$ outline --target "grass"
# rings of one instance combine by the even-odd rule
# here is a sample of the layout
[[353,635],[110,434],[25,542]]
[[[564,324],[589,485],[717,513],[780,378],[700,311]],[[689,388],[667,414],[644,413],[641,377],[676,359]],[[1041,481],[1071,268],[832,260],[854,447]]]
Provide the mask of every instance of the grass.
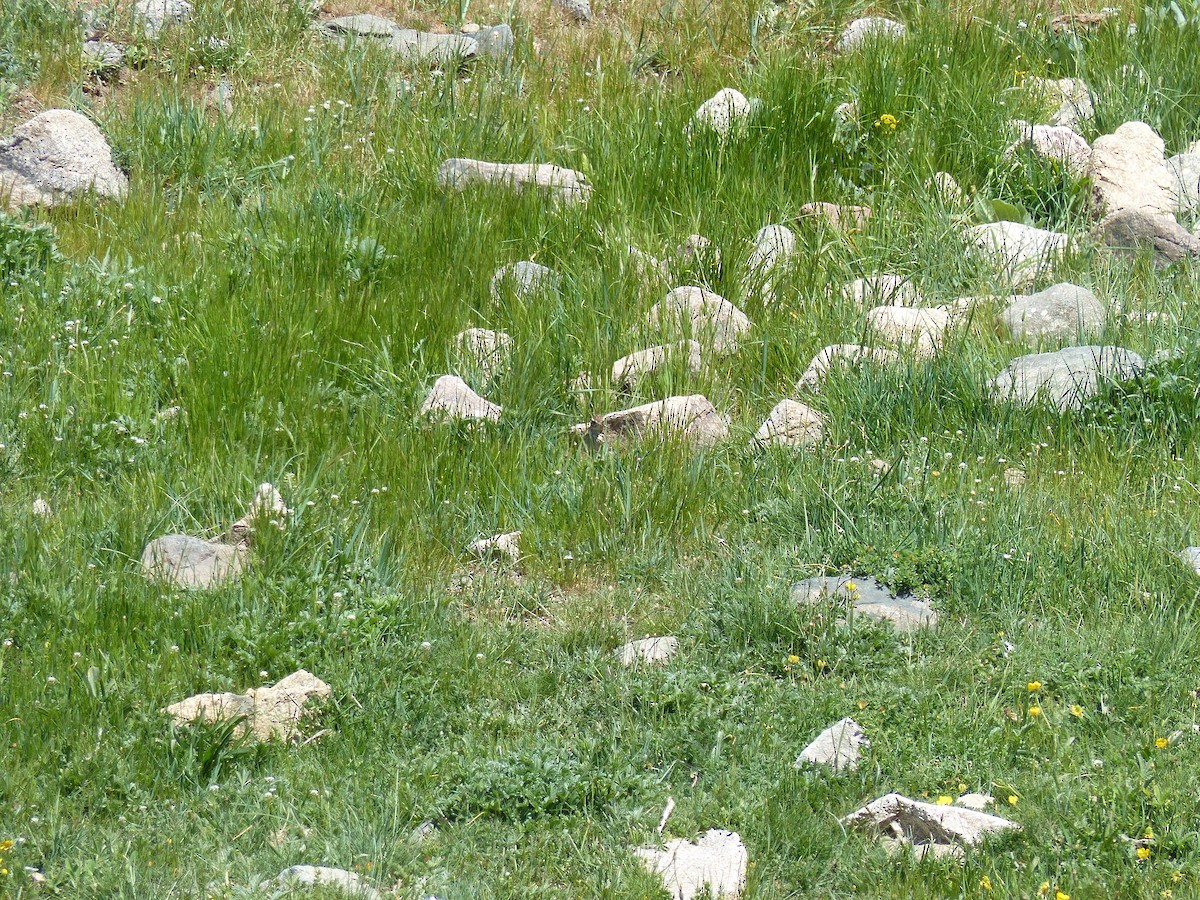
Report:
[[[0,897],[270,897],[261,881],[298,862],[351,868],[402,897],[662,897],[629,849],[650,842],[667,797],[678,802],[668,833],[737,829],[751,853],[747,897],[1034,897],[1044,883],[1076,898],[1196,896],[1200,869],[1195,745],[1200,584],[1174,556],[1196,538],[1197,272],[1112,259],[1087,241],[1086,185],[1041,162],[1003,159],[1011,118],[1043,115],[1017,74],[1086,78],[1097,99],[1089,140],[1130,118],[1152,123],[1173,154],[1200,137],[1197,27],[1145,9],[1075,41],[1053,35],[1045,13],[942,3],[896,5],[915,38],[840,57],[829,46],[862,4],[597,3],[598,22],[582,30],[530,5],[374,7],[408,25],[511,20],[517,37],[512,64],[482,63],[463,76],[401,71],[372,47],[337,48],[311,35],[307,17],[286,4],[196,2],[195,17],[152,43],[135,32],[125,7],[110,9],[113,37],[135,43],[137,66],[104,84],[80,70],[75,12],[54,0],[9,0],[0,14],[0,120],[11,128],[37,103],[81,109],[100,123],[132,185],[124,203],[82,203],[0,220],[0,639],[0,841]],[[835,374],[812,402],[830,421],[825,446],[806,452],[752,450],[749,437],[823,345],[863,338],[863,311],[830,296],[847,279],[889,271],[913,277],[929,303],[1008,292],[956,236],[974,207],[943,204],[925,185],[936,170],[951,171],[970,195],[1019,205],[1035,224],[1084,236],[1080,250],[1038,284],[1072,279],[1127,312],[1158,313],[1153,322],[1112,314],[1102,339],[1144,354],[1181,347],[1173,365],[1067,415],[990,403],[985,383],[1021,349],[998,332],[995,300],[935,360]],[[678,368],[619,395],[605,377],[613,359],[662,340],[645,326],[646,313],[674,284],[642,282],[623,254],[628,243],[661,256],[694,231],[721,247],[725,266],[696,276],[744,308],[755,327],[738,351],[691,377]],[[835,820],[890,789],[921,797],[988,791],[1023,829],[954,863],[894,859]],[[159,709],[191,693],[257,687],[301,666],[333,685],[318,740],[300,748],[243,745],[228,730],[173,728]],[[295,513],[286,533],[261,535],[247,577],[213,592],[176,593],[144,580],[136,563],[147,540],[171,530],[210,535],[232,523],[263,479],[279,486]],[[848,630],[787,600],[793,581],[842,568],[930,594],[943,617],[938,630],[905,637],[859,623]],[[566,436],[571,423],[674,393],[704,393],[730,419],[731,439],[705,452],[666,442],[589,451]],[[495,427],[430,426],[415,416],[427,388],[453,365],[451,337],[471,324],[510,332],[516,352],[485,393],[506,410]],[[486,190],[443,193],[433,175],[448,156],[554,162],[586,171],[595,191],[586,209]],[[772,221],[792,225],[802,248],[773,304],[738,295],[750,237]],[[795,771],[793,758],[823,727],[852,714],[873,743],[859,772],[830,776]],[[682,135],[693,109],[724,85],[764,101],[745,138],[732,144]],[[487,285],[499,265],[532,257],[564,276],[560,292],[493,299]],[[683,650],[666,669],[622,671],[610,652],[627,639],[672,632]],[[810,199],[871,204],[871,224],[851,237],[794,217]],[[467,562],[470,541],[522,529],[520,578]],[[232,116],[205,107],[205,92],[222,76],[234,86]],[[859,122],[839,130],[833,109],[856,99]],[[1152,857],[1140,862],[1127,839],[1153,832]],[[570,387],[581,370],[597,377],[584,397]],[[439,829],[422,843],[408,837],[426,819]],[[53,505],[52,519],[32,515],[37,496]],[[885,112],[898,118],[895,133],[872,125]]]

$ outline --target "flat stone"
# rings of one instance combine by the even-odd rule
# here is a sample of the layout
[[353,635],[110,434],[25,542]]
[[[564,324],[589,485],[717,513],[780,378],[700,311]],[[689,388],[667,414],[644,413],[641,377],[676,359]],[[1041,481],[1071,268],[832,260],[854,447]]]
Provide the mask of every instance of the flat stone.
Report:
[[9,138],[0,142],[0,198],[7,196],[10,208],[39,205],[56,206],[87,193],[110,199],[120,199],[126,195],[128,180],[114,165],[109,145],[96,125],[79,113],[62,109],[52,109],[40,113],[17,127]]
[[673,289],[662,301],[651,308],[648,319],[650,328],[676,330],[682,328],[688,337],[692,337],[719,353],[734,352],[737,347],[738,339],[751,329],[751,323],[742,311],[719,295],[702,287],[684,286]]
[[994,798],[988,794],[978,793],[968,793],[960,796],[954,801],[955,805],[978,811],[982,811],[988,807],[994,805]]
[[693,115],[690,125],[691,130],[711,131],[722,138],[728,138],[745,125],[751,114],[751,103],[742,93],[732,88],[723,88],[712,97],[701,104]]
[[935,627],[938,619],[937,613],[927,601],[905,597],[899,597],[872,577],[842,576],[821,576],[810,578],[793,585],[790,592],[791,599],[800,605],[830,602],[849,605],[853,613],[891,624],[898,632],[909,633],[924,627]]
[[798,212],[798,216],[804,218],[816,218],[824,221],[834,228],[845,231],[849,231],[864,228],[872,213],[871,207],[852,205],[842,205],[826,202],[810,202],[802,205]]
[[461,34],[447,34],[422,32],[411,29],[402,29],[388,40],[390,48],[403,63],[410,65],[431,66],[452,70],[476,57],[478,53],[478,46],[474,38]]
[[941,308],[923,308],[896,306],[877,306],[867,313],[867,327],[884,341],[900,347],[914,350],[918,357],[930,357],[942,348],[946,332],[951,324],[951,312]]
[[758,293],[766,303],[773,297],[783,270],[796,252],[796,238],[792,231],[785,226],[776,224],[763,227],[755,236],[754,245],[748,260],[746,273],[743,279],[743,291],[748,295]]
[[600,416],[588,422],[573,426],[572,431],[596,443],[623,438],[645,438],[659,436],[677,436],[697,446],[711,446],[725,439],[728,433],[728,426],[723,418],[702,394],[672,397]]
[[504,332],[472,327],[457,334],[453,340],[453,344],[459,363],[465,370],[464,374],[470,374],[478,376],[482,384],[486,385],[502,370],[507,366],[512,351],[513,343],[511,336]]
[[1153,215],[1173,215],[1175,208],[1173,190],[1175,183],[1166,164],[1163,141],[1149,125],[1141,122],[1125,122],[1114,133],[1097,138],[1092,148],[1089,169],[1095,195],[1097,219],[1122,210],[1136,210]]
[[503,266],[495,272],[490,283],[490,293],[494,300],[500,301],[507,290],[516,298],[524,298],[535,293],[554,290],[558,288],[560,281],[559,276],[552,269],[532,261],[520,261]]
[[737,900],[743,891],[748,863],[748,854],[738,833],[710,828],[694,843],[681,839],[670,840],[663,849],[653,847],[639,848],[635,852],[647,870],[660,876],[664,887],[672,900],[695,900],[701,898]]
[[323,23],[321,27],[336,34],[351,35],[362,37],[391,38],[403,30],[398,24],[391,20],[373,14],[357,14],[335,18]]
[[1039,274],[1052,268],[1070,248],[1071,242],[1068,235],[1008,221],[1002,221],[975,226],[967,229],[967,238],[980,249],[995,267],[998,274],[1011,284],[1025,284],[1037,278]]
[[693,340],[685,340],[677,343],[652,347],[620,358],[613,365],[611,374],[614,384],[624,389],[630,387],[638,380],[679,360],[683,360],[688,372],[696,374],[702,371],[703,362],[700,344]]
[[1027,90],[1044,98],[1049,105],[1058,107],[1050,116],[1048,124],[1076,129],[1087,120],[1094,116],[1094,107],[1088,85],[1080,79],[1066,78],[1056,80],[1033,77],[1026,77],[1024,84]]
[[1185,548],[1180,554],[1180,559],[1197,574],[1200,575],[1200,547],[1193,546]]
[[468,549],[470,553],[480,559],[501,559],[516,563],[520,557],[520,545],[521,531],[513,531],[473,542]]
[[888,348],[866,346],[855,344],[838,344],[826,346],[818,352],[797,383],[796,391],[810,390],[816,392],[820,390],[830,369],[837,365],[850,366],[865,363],[880,365],[889,365],[899,361],[899,354]]
[[1152,251],[1156,267],[1163,268],[1181,260],[1200,258],[1200,239],[1183,228],[1172,213],[1156,213],[1141,209],[1127,208],[1110,213],[1094,229],[1092,237],[1121,256],[1134,257],[1144,251]]
[[764,445],[799,447],[812,447],[820,443],[824,435],[825,420],[821,414],[806,405],[790,399],[783,399],[775,406],[755,434],[754,439],[757,443]]
[[213,724],[235,718],[240,719],[235,734],[248,735],[260,741],[276,739],[287,741],[297,738],[300,720],[314,713],[316,702],[327,698],[331,692],[329,685],[304,670],[298,670],[272,686],[252,689],[242,694],[227,693],[206,693],[195,695],[166,707],[165,711],[180,726],[201,722]]
[[873,16],[856,19],[846,26],[837,43],[837,48],[843,52],[855,50],[875,40],[900,40],[906,35],[906,27],[901,23],[885,17]]
[[871,305],[914,305],[920,302],[920,295],[913,283],[906,277],[890,273],[856,279],[844,285],[841,289],[842,298],[862,306]]
[[511,28],[506,22],[497,25],[479,29],[471,34],[477,48],[478,55],[502,61],[508,60],[512,57],[515,44],[515,38]]
[[234,545],[210,541],[182,534],[170,534],[156,538],[147,544],[141,557],[141,565],[145,574],[153,580],[166,582],[186,589],[206,589],[216,587],[239,577],[247,566],[245,548]]
[[678,639],[672,636],[659,636],[646,638],[629,642],[618,648],[615,653],[622,665],[629,667],[642,663],[653,665],[662,665],[671,659],[678,651]]
[[806,764],[825,766],[835,772],[844,771],[852,771],[857,769],[861,749],[868,748],[870,743],[859,725],[851,718],[843,718],[819,734],[799,755],[794,764],[797,768],[801,768]]
[[1019,138],[1006,149],[1005,155],[1010,157],[1022,150],[1027,150],[1040,157],[1061,163],[1072,173],[1077,176],[1082,176],[1087,173],[1091,156],[1091,148],[1083,137],[1066,126],[1033,125],[1023,122],[1017,122]]
[[584,23],[592,21],[593,15],[589,0],[552,0],[552,5],[562,11],[571,19],[577,23]]
[[192,12],[192,5],[186,0],[137,0],[133,9],[134,18],[141,21],[145,33],[152,37],[157,36],[166,26],[181,22],[189,18]]
[[51,506],[48,501],[41,497],[36,497],[31,504],[31,512],[36,518],[45,519],[49,519],[53,517],[53,511]]
[[1176,204],[1176,211],[1186,215],[1200,212],[1200,152],[1181,153],[1166,160],[1166,164],[1172,181],[1172,195]]
[[1084,400],[1096,394],[1102,381],[1108,379],[1122,380],[1134,377],[1146,368],[1140,355],[1118,347],[1093,345],[1072,347],[1053,352],[1027,355],[1013,359],[988,385],[995,401],[1008,401],[1023,405],[1030,405],[1044,399],[1060,410],[1081,408]]
[[125,49],[122,45],[106,40],[88,40],[83,43],[81,49],[81,57],[85,68],[95,75],[101,75],[113,72],[121,67],[124,61]]
[[521,163],[495,163],[463,158],[451,158],[443,162],[436,176],[439,185],[455,190],[464,190],[473,185],[482,184],[495,185],[519,192],[530,186],[545,191],[562,202],[585,203],[590,197],[591,189],[585,176],[579,172],[549,164]]
[[1000,817],[952,805],[937,805],[914,800],[893,792],[875,800],[841,819],[843,826],[868,832],[879,837],[898,841],[915,849],[943,847],[947,849],[976,846],[988,835],[1021,829],[1019,825]]
[[317,887],[339,891],[349,897],[365,900],[383,900],[384,896],[356,873],[338,868],[306,865],[296,865],[282,871],[277,877],[276,881],[282,890],[292,890],[298,887]]
[[1014,340],[1041,341],[1078,340],[1098,333],[1103,329],[1107,311],[1105,306],[1090,290],[1067,283],[1059,283],[1034,294],[1013,297],[1001,315],[1002,326]]
[[447,375],[439,377],[420,408],[420,415],[441,419],[498,421],[502,412],[502,407],[488,401],[476,393],[460,378],[456,376]]

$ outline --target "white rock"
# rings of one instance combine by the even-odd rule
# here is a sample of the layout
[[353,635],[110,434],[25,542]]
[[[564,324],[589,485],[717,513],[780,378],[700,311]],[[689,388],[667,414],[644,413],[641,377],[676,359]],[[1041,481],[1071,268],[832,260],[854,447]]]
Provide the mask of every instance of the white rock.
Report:
[[800,754],[794,763],[797,768],[801,768],[805,764],[828,766],[833,772],[857,770],[860,749],[869,747],[870,743],[859,725],[851,718],[843,718],[819,734]]
[[748,854],[738,834],[724,830],[710,829],[694,843],[681,839],[670,840],[663,849],[651,847],[641,848],[635,851],[647,870],[661,876],[665,889],[673,900],[694,900],[699,897],[734,900],[740,897],[745,884]]
[[281,530],[285,527],[287,518],[293,512],[286,505],[279,491],[271,483],[262,483],[258,487],[245,515],[231,526],[230,536],[233,543],[247,542],[251,539],[255,526],[259,524],[269,523]]
[[820,413],[801,403],[790,399],[784,399],[777,404],[756,432],[754,439],[758,444],[797,447],[811,447],[820,443],[824,434],[825,419]]
[[[837,204],[819,201],[812,201],[801,206],[797,212],[797,217],[804,218],[820,219],[837,229],[848,232],[865,227],[872,214],[872,209],[867,206]],[[764,232],[772,228],[781,228],[784,226],[768,226],[760,232],[756,240],[759,244],[763,243]],[[788,231],[792,239],[788,249],[788,255],[793,251],[795,240]]]
[[1013,297],[1001,316],[1001,322],[1011,337],[1017,340],[1077,340],[1102,330],[1106,317],[1106,307],[1090,290],[1067,283],[1060,283],[1031,295]]
[[502,407],[488,401],[476,393],[460,377],[447,375],[439,377],[420,409],[421,415],[431,416],[442,419],[479,420],[498,421],[502,412]]
[[1044,399],[1060,410],[1080,408],[1084,400],[1096,394],[1102,380],[1126,380],[1144,371],[1146,365],[1140,356],[1122,348],[1110,346],[1082,346],[1065,348],[1051,353],[1032,354],[1015,358],[989,383],[991,394],[996,401],[1009,401],[1022,405],[1030,405]]
[[710,446],[727,438],[728,427],[724,419],[702,394],[672,397],[604,415],[572,427],[572,431],[597,442],[625,437],[640,438],[677,435],[698,446]]
[[886,39],[899,40],[905,36],[906,28],[902,23],[885,17],[872,16],[857,19],[851,22],[844,30],[837,43],[838,49],[845,52],[860,48],[871,40]]
[[1200,575],[1200,547],[1193,546],[1185,548],[1180,554],[1182,562]]
[[612,366],[612,381],[621,388],[628,388],[639,379],[667,366],[674,361],[683,359],[689,373],[696,374],[702,371],[703,363],[700,343],[693,340],[687,340],[672,344],[656,346],[628,355],[617,360]]
[[933,177],[931,185],[946,203],[955,204],[962,202],[964,195],[957,181],[949,172],[937,172]]
[[720,353],[736,351],[738,338],[751,329],[751,323],[743,312],[718,294],[696,286],[682,286],[674,289],[659,303],[651,308],[648,319],[651,328],[683,329],[687,335],[708,344],[715,351]]
[[691,234],[675,248],[670,263],[670,268],[673,273],[684,274],[697,267],[703,270],[720,271],[722,259],[720,249],[707,237],[697,234]]
[[490,283],[490,295],[498,302],[503,298],[506,288],[516,297],[522,299],[536,293],[553,290],[558,287],[559,277],[552,269],[531,261],[520,261],[503,266],[494,273]]
[[454,190],[464,190],[472,185],[481,184],[498,185],[518,192],[530,186],[547,191],[559,200],[566,202],[586,203],[590,197],[591,189],[583,173],[549,164],[517,163],[494,163],[462,158],[451,158],[442,163],[437,174],[437,180],[440,185]]
[[38,205],[55,206],[86,193],[109,199],[120,199],[126,195],[128,180],[113,164],[110,147],[98,128],[86,117],[70,110],[52,109],[40,113],[17,127],[9,138],[0,142],[0,197],[7,196],[10,208]]
[[1050,117],[1048,124],[1076,129],[1086,120],[1091,119],[1095,115],[1089,87],[1081,79],[1067,78],[1057,80],[1034,77],[1027,77],[1024,82],[1026,89],[1045,98],[1050,105],[1058,107]]
[[274,739],[290,740],[297,736],[300,721],[315,710],[309,703],[327,698],[331,692],[329,685],[304,670],[298,670],[272,686],[249,690],[243,694],[223,693],[198,694],[168,706],[164,711],[172,717],[177,725],[186,725],[197,721],[212,724],[234,718],[243,718],[237,727],[237,735],[248,734],[261,741]]
[[994,798],[988,794],[980,793],[969,793],[959,796],[955,801],[955,805],[978,811],[982,811],[994,804]]
[[38,518],[47,519],[52,518],[53,512],[51,507],[48,501],[41,497],[36,497],[32,503],[31,509],[34,516]]
[[693,115],[689,130],[710,130],[722,138],[729,137],[744,125],[751,113],[751,103],[743,94],[733,88],[724,88],[700,105]]
[[1141,122],[1125,122],[1113,133],[1096,139],[1092,149],[1089,165],[1099,215],[1105,216],[1121,210],[1132,209],[1156,215],[1174,215],[1176,204],[1174,197],[1175,182],[1167,166],[1163,141],[1151,127]]
[[497,535],[491,538],[477,540],[469,546],[469,553],[481,559],[498,558],[516,562],[520,557],[520,545],[521,531],[515,531]]
[[627,250],[630,261],[640,277],[669,280],[671,276],[671,267],[668,261],[659,259],[629,244]]
[[672,658],[678,651],[678,639],[672,636],[659,636],[646,638],[629,642],[618,648],[615,652],[621,664],[628,667],[641,663],[656,665],[664,664]]
[[459,362],[468,373],[477,374],[484,386],[508,364],[513,345],[512,337],[504,332],[480,328],[468,328],[455,336],[453,343]]
[[1172,180],[1172,194],[1179,212],[1189,214],[1200,212],[1200,152],[1191,152],[1177,155],[1165,161]]
[[883,274],[854,280],[842,286],[841,293],[843,298],[861,305],[914,305],[920,302],[920,295],[915,286],[908,278],[894,274]]
[[968,240],[981,250],[996,268],[998,274],[1011,284],[1017,285],[1027,283],[1057,263],[1072,245],[1068,235],[1008,221],[1002,221],[975,226],[967,229]]
[[981,842],[987,835],[1020,829],[1020,825],[1000,817],[952,805],[937,805],[914,800],[893,792],[876,800],[840,820],[844,826],[867,831],[883,838],[919,849],[932,849],[935,853],[939,846],[947,850],[962,847],[972,847]]
[[186,589],[208,589],[236,579],[245,570],[247,554],[243,546],[204,540],[187,535],[169,534],[154,539],[145,546],[141,559],[141,565],[145,574],[153,580],[164,581]]
[[192,5],[185,0],[138,0],[134,5],[134,18],[141,21],[146,34],[152,37],[157,35],[162,29],[168,25],[186,20],[192,14]]
[[890,349],[852,344],[837,344],[824,347],[814,358],[797,383],[796,391],[810,390],[814,392],[819,391],[830,369],[835,365],[853,365],[862,362],[868,362],[880,365],[888,365],[900,360],[899,354]]
[[796,238],[793,232],[785,226],[776,224],[763,227],[756,235],[743,280],[743,290],[747,295],[758,293],[766,303],[773,296],[778,287],[778,281],[788,261],[796,253]]
[[1091,153],[1091,149],[1086,140],[1071,129],[1064,126],[1032,125],[1019,121],[1015,123],[1020,136],[1005,150],[1005,156],[1011,157],[1024,148],[1043,158],[1062,163],[1069,171],[1078,176],[1087,174]]
[[593,15],[589,0],[552,0],[553,5],[562,10],[572,19],[578,23],[591,22]]
[[945,334],[951,322],[950,312],[942,307],[920,308],[896,306],[879,306],[870,310],[867,315],[868,327],[883,340],[903,348],[913,348],[919,357],[930,357],[942,348]]
[[308,887],[318,887],[335,889],[350,897],[366,900],[383,900],[383,895],[357,874],[353,872],[336,868],[306,865],[297,865],[284,870],[276,878],[281,889],[289,890],[299,886]]

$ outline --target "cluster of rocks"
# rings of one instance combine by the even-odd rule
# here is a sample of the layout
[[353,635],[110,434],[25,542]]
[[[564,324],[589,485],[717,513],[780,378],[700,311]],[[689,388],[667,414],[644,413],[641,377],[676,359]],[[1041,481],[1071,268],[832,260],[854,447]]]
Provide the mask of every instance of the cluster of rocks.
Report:
[[327,698],[331,692],[330,686],[305,670],[298,670],[272,686],[252,689],[240,694],[227,692],[198,694],[170,705],[163,710],[181,727],[200,722],[210,724],[236,720],[235,735],[248,736],[260,741],[278,740],[287,742],[298,738],[300,721],[316,712],[316,703]]
[[505,61],[511,58],[515,42],[511,27],[506,24],[474,28],[468,33],[434,33],[405,28],[391,20],[373,14],[357,14],[328,20],[320,26],[330,40],[343,44],[353,40],[372,42],[389,50],[402,65],[436,67],[453,70],[476,59],[485,57]]

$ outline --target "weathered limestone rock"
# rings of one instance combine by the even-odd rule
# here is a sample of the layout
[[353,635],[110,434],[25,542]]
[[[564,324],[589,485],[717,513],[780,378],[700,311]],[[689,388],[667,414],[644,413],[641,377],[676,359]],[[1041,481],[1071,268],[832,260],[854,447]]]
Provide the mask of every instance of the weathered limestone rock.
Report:
[[1177,155],[1165,161],[1172,180],[1172,195],[1175,201],[1177,211],[1187,214],[1200,212],[1200,152],[1190,152]]
[[698,446],[711,446],[726,438],[729,426],[703,394],[672,397],[600,416],[591,421],[574,426],[572,430],[593,442],[603,442],[624,437],[639,438],[659,436],[677,436]]
[[689,128],[689,134],[695,131],[711,131],[721,138],[728,138],[742,128],[751,115],[751,103],[741,92],[731,88],[724,88],[702,104],[693,115]]
[[367,37],[390,38],[401,30],[400,26],[391,20],[372,14],[356,14],[336,18],[323,23],[322,27],[327,31],[337,34]]
[[795,386],[797,391],[810,390],[814,392],[819,391],[829,370],[836,365],[853,365],[864,362],[885,365],[899,362],[899,354],[890,349],[852,344],[838,344],[825,347],[815,356]]
[[206,589],[219,586],[240,576],[247,564],[245,546],[209,541],[183,534],[170,534],[153,539],[145,548],[141,558],[141,566],[146,575],[153,580],[166,582],[187,589]]
[[879,306],[870,310],[867,315],[868,328],[885,341],[902,348],[912,348],[918,357],[931,357],[942,348],[946,331],[950,327],[951,315],[949,311],[938,307],[922,308],[895,306]]
[[967,229],[968,239],[984,253],[1004,279],[1014,285],[1028,283],[1058,262],[1072,245],[1068,235],[1008,221],[1002,221],[975,226]]
[[502,407],[488,401],[476,393],[459,377],[447,375],[438,378],[422,405],[420,411],[421,415],[442,419],[475,420],[498,421],[502,412]]
[[649,847],[634,851],[648,871],[660,875],[666,890],[672,900],[695,900],[699,898],[738,900],[744,887],[748,860],[748,854],[738,834],[724,830],[710,829],[694,843],[679,839],[668,841],[664,849]]
[[520,261],[503,266],[494,273],[490,283],[490,293],[494,300],[500,301],[507,288],[515,297],[522,298],[541,291],[549,291],[557,289],[560,281],[559,276],[552,269],[532,261]]
[[1093,230],[1093,238],[1121,255],[1134,256],[1143,251],[1153,251],[1156,266],[1161,268],[1184,259],[1200,258],[1200,238],[1187,232],[1178,222],[1173,214],[1151,212],[1141,209],[1119,209],[1107,215]]
[[520,557],[520,545],[521,531],[515,531],[497,535],[491,538],[477,540],[470,545],[469,552],[474,556],[482,560],[493,559],[499,559],[517,563]]
[[1200,547],[1193,546],[1185,548],[1179,555],[1183,563],[1200,575]]
[[1087,173],[1091,156],[1091,149],[1086,140],[1071,129],[1064,126],[1032,125],[1021,121],[1014,123],[1018,126],[1019,138],[1007,148],[1004,155],[1011,157],[1021,150],[1026,149],[1043,158],[1061,163],[1071,172],[1080,177]]
[[1049,120],[1049,125],[1066,127],[1076,130],[1084,121],[1093,118],[1094,108],[1089,87],[1081,79],[1067,78],[1057,80],[1034,77],[1027,77],[1024,82],[1025,87],[1032,92],[1045,98],[1049,105],[1058,107]]
[[481,29],[470,35],[475,42],[478,55],[502,61],[511,59],[515,45],[515,38],[511,28],[508,24],[502,23],[497,25]]
[[546,191],[552,196],[564,202],[575,203],[586,203],[590,197],[591,189],[583,173],[549,164],[519,163],[494,163],[462,158],[453,158],[443,162],[438,171],[437,180],[441,186],[456,190],[464,190],[472,185],[481,184],[497,185],[519,192],[530,186]]
[[1110,346],[1080,346],[1065,348],[1056,352],[1027,355],[1016,358],[989,384],[994,400],[1030,405],[1044,398],[1060,410],[1080,408],[1084,400],[1096,394],[1103,379],[1130,379],[1145,370],[1145,364],[1140,356],[1122,348]]
[[403,28],[389,19],[369,14],[359,14],[334,19],[323,23],[323,30],[335,40],[345,41],[348,37],[382,41],[406,65],[428,65],[453,68],[478,56],[479,49],[475,38],[464,34],[445,34],[424,32]]
[[955,805],[974,810],[981,811],[994,804],[994,798],[987,794],[979,793],[968,793],[960,796],[954,801]]
[[186,20],[192,14],[192,5],[186,0],[137,0],[133,9],[134,19],[141,22],[145,33],[151,37],[157,36],[166,26]]
[[946,204],[957,204],[963,201],[964,195],[957,181],[949,172],[937,172],[933,177],[931,186]]
[[928,601],[898,596],[871,577],[837,576],[819,576],[799,582],[791,588],[790,596],[796,604],[807,605],[829,602],[849,606],[850,612],[890,624],[898,631],[908,633],[924,627],[936,627],[938,615]]
[[756,432],[754,438],[759,444],[798,447],[811,447],[820,443],[824,435],[824,418],[820,413],[801,403],[790,399],[784,399],[777,404]]
[[851,22],[844,30],[837,43],[837,48],[843,52],[855,50],[874,40],[899,40],[905,36],[906,28],[902,23],[885,17],[872,16],[857,19]]
[[590,22],[593,18],[593,13],[589,0],[552,0],[553,5],[564,12],[567,16],[577,23],[583,23]]
[[791,230],[781,225],[770,225],[761,229],[756,235],[753,248],[747,263],[747,270],[743,280],[743,290],[748,295],[758,292],[766,303],[773,295],[778,286],[778,282],[789,259],[796,253],[796,239]]
[[1175,208],[1173,193],[1174,182],[1166,164],[1163,141],[1151,127],[1141,122],[1125,122],[1114,133],[1097,138],[1091,152],[1089,171],[1094,189],[1098,218],[1123,210],[1136,210],[1153,215],[1173,215]]
[[285,528],[287,519],[293,511],[287,507],[279,491],[271,483],[263,483],[258,486],[246,514],[231,526],[227,542],[249,546],[255,527],[259,525],[270,524],[280,530]]
[[834,228],[844,231],[851,231],[864,228],[871,215],[871,207],[851,205],[842,205],[826,202],[809,202],[801,206],[798,213],[799,217],[822,219]]
[[465,330],[456,335],[453,342],[458,362],[467,373],[477,376],[484,387],[502,370],[507,366],[513,345],[512,337],[504,332],[472,327]]
[[1059,283],[1032,295],[1014,296],[1001,315],[1001,322],[1012,339],[1035,341],[1078,340],[1087,335],[1095,334],[1102,330],[1106,317],[1106,307],[1090,290],[1067,283]]
[[281,890],[290,891],[297,887],[317,887],[339,891],[347,896],[359,900],[383,900],[384,896],[356,873],[341,869],[321,866],[297,865],[284,870],[278,875],[276,880]]
[[83,43],[81,49],[81,61],[86,72],[94,76],[106,76],[112,74],[121,67],[124,61],[125,48],[119,44],[105,40],[88,40]]
[[718,353],[733,352],[736,348],[739,337],[749,331],[751,323],[743,312],[718,294],[696,286],[677,287],[650,310],[648,322],[651,328],[659,329],[679,330],[709,346]]
[[646,638],[629,642],[618,648],[615,653],[622,665],[629,667],[642,663],[653,665],[662,665],[671,659],[678,651],[678,639],[672,636],[659,636]]
[[952,805],[939,805],[916,801],[893,792],[842,818],[842,825],[875,834],[897,850],[910,846],[919,854],[930,853],[941,855],[958,852],[961,848],[975,846],[990,834],[1019,830],[1020,826],[1000,817]]
[[177,725],[186,725],[197,721],[212,724],[234,718],[243,718],[236,730],[237,735],[247,734],[261,741],[274,739],[291,740],[297,736],[300,721],[315,711],[308,703],[326,699],[332,691],[328,685],[305,670],[298,670],[270,687],[252,689],[243,694],[223,693],[198,694],[168,706],[164,711],[172,716]]
[[853,280],[842,287],[841,292],[843,298],[861,305],[917,305],[920,301],[920,295],[915,286],[908,278],[894,274],[883,274]]
[[704,368],[700,344],[693,340],[686,340],[673,344],[657,346],[628,355],[617,360],[612,366],[612,381],[621,388],[628,388],[639,379],[667,366],[676,360],[684,360],[687,370],[693,374],[699,373]]
[[0,200],[6,199],[10,208],[38,205],[56,206],[89,191],[102,198],[119,199],[126,195],[128,180],[113,164],[110,147],[98,128],[87,118],[75,112],[62,109],[51,109],[40,113],[17,127],[9,138],[0,142]]
[[870,747],[870,743],[859,725],[851,718],[843,718],[825,730],[800,753],[794,764],[798,769],[807,764],[825,766],[836,772],[857,770],[861,749]]

